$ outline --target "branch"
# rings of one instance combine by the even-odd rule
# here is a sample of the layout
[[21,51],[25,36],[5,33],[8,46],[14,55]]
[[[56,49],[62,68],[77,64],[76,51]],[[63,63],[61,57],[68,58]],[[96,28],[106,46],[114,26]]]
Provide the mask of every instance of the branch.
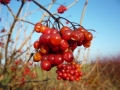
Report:
[[[14,20],[11,27],[9,32],[11,33],[8,35],[8,36],[5,48],[5,63],[3,72],[4,74],[6,70],[7,60],[7,52],[8,48],[9,40],[11,37],[11,35],[13,31],[15,25],[17,21],[15,18]],[[21,6],[20,7],[16,16],[17,19],[21,11],[23,6],[24,6],[25,2],[22,2]]]
[[[50,9],[55,2],[56,1],[52,1],[52,2],[49,6],[47,10],[51,10]],[[42,22],[44,18],[47,14],[48,13],[44,13],[40,21],[41,22]]]
[[52,15],[52,13],[51,13],[45,8],[37,2],[34,0],[32,0],[35,4],[44,10],[55,20],[57,19]]
[[82,25],[82,22],[84,15],[88,2],[88,0],[86,0],[85,5],[84,3],[84,7],[82,13],[80,20],[80,25]]
[[[34,32],[34,30],[33,30],[23,43],[21,45],[17,51],[14,51],[12,55],[11,56],[12,58],[15,54],[16,55],[17,52],[23,48],[23,47],[27,42],[30,38]],[[21,55],[22,55],[22,54],[21,53]],[[19,55],[18,56],[19,58]]]
[[[68,9],[74,5],[79,1],[77,0],[76,0],[73,2],[68,6],[67,5],[67,9]],[[59,14],[57,13],[59,12],[55,12],[55,13],[52,14],[54,15]],[[50,15],[45,15],[48,16]]]
[[34,25],[35,25],[35,24],[29,21],[28,21],[18,18],[15,19],[21,21]]
[[5,34],[1,36],[0,37],[0,38],[6,36],[10,34],[11,33],[6,33],[8,34]]
[[10,12],[15,19],[15,16],[11,8],[6,4],[5,4]]
[[34,32],[34,29],[30,34],[21,45],[17,51],[21,50],[23,47],[27,42],[30,38]]
[[27,49],[20,54],[15,57],[14,60],[21,56],[22,55],[30,48],[31,48],[32,45],[29,46],[31,47],[27,47]]
[[[45,81],[56,79],[54,78],[46,78],[48,79],[40,80],[32,80],[21,82],[16,82],[15,84],[27,83],[34,82],[47,82]],[[13,84],[8,84],[10,86]]]
[[76,0],[68,6],[67,5],[67,9],[71,7],[79,1],[77,0]]

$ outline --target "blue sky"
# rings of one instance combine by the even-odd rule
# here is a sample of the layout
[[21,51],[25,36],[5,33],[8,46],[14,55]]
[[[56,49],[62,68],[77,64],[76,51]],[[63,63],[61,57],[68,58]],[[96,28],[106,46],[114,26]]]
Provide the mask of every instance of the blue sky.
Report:
[[[82,25],[86,28],[89,29],[93,29],[97,31],[95,32],[93,32],[94,37],[96,37],[92,40],[92,44],[90,50],[90,55],[92,56],[96,55],[99,49],[99,53],[102,55],[106,55],[117,54],[119,51],[120,53],[120,1],[118,0],[89,0],[84,17]],[[71,21],[78,23],[80,23],[80,18],[85,1],[86,0],[78,0],[78,1],[74,6],[69,9],[63,14],[61,14],[62,17],[68,17],[67,19],[69,19]],[[30,16],[32,22],[35,23],[39,21],[41,17],[42,14],[41,11],[39,11]],[[9,6],[12,8],[13,12],[15,12],[16,13],[19,7],[20,3],[15,0],[12,0]],[[73,2],[75,0],[57,0],[57,2],[55,3],[63,4],[67,6]],[[38,6],[37,6],[31,2],[30,5],[30,7],[28,11],[32,11],[38,8]],[[5,16],[6,12],[8,12],[5,6],[2,6],[2,10],[0,14],[0,17],[3,17],[3,13]],[[42,5],[46,5],[50,3],[51,1],[52,0],[47,0],[45,3],[45,0],[36,0],[39,1]],[[56,4],[52,6],[51,11],[53,13],[57,11],[57,9],[59,6],[60,5]],[[34,41],[39,38],[39,34],[35,33],[34,34],[32,37],[33,40],[31,41]],[[27,2],[25,6],[26,8],[27,4]],[[24,10],[23,8],[23,14],[24,12],[25,8]],[[71,15],[71,17],[70,17],[67,16]],[[1,24],[0,26],[2,26],[2,23],[0,23]],[[31,27],[33,28],[32,25]]]

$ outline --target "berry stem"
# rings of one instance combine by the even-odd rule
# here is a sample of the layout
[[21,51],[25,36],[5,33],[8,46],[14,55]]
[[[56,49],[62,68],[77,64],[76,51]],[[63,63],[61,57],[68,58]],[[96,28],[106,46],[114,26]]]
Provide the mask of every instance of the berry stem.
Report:
[[51,13],[45,8],[40,4],[34,0],[32,0],[35,4],[44,10],[56,21],[58,19],[51,14],[53,13]]

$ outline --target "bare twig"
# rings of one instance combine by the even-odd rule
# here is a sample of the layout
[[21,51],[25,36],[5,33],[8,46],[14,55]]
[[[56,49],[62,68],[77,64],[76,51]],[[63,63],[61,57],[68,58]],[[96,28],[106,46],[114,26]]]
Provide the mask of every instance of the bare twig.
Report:
[[88,0],[86,0],[85,5],[84,3],[84,7],[81,15],[80,21],[80,25],[82,25],[82,22],[84,15],[88,2]]
[[[55,79],[56,78],[46,78],[48,79],[40,80],[34,80],[24,81],[24,82],[25,83],[36,82],[44,82]],[[16,82],[15,84],[19,84],[23,83],[23,82]],[[13,84],[8,84],[10,86]]]
[[7,36],[11,33],[6,33],[8,34],[5,34],[1,36],[0,35],[0,39],[2,37]]
[[33,0],[34,3],[45,11],[55,20],[57,19],[53,16],[53,14],[49,12],[46,8],[43,7],[45,6],[43,6],[37,2],[38,1]]
[[34,32],[34,29],[30,34],[21,45],[18,49],[19,50],[14,51],[12,55],[11,56],[12,58],[15,54],[16,55],[17,52],[20,51],[27,42],[31,37]]
[[[5,48],[5,62],[3,74],[4,72],[5,74],[7,62],[7,52],[8,48],[9,40],[11,37],[11,35],[13,31],[15,25],[17,21],[15,18],[14,20],[11,27],[9,32],[11,33],[8,35],[8,36]],[[25,3],[26,2],[22,2],[21,6],[20,7],[16,16],[17,19],[19,15]]]
[[6,4],[7,7],[10,12],[15,19],[15,16],[11,8]]
[[31,37],[34,32],[34,29],[30,34],[21,45],[17,51],[21,50],[22,48],[27,42]]
[[30,48],[31,48],[32,45],[29,46],[31,47],[27,47],[27,49],[20,54],[15,57],[14,60],[21,56],[22,55]]
[[28,21],[18,18],[15,19],[21,21],[34,25],[34,23],[33,23],[29,21]]
[[15,52],[17,43],[20,35],[21,30],[21,26],[22,28],[23,26],[22,24],[20,27],[19,25],[18,31],[16,35],[16,37],[14,41],[15,43],[14,42],[14,47],[13,52]]
[[[98,74],[88,89],[89,90],[91,90],[91,88],[94,83],[100,75],[101,73],[100,71]],[[103,68],[101,71],[105,71],[104,70],[110,63],[109,61]]]
[[[40,22],[42,22],[44,18],[47,14],[46,11],[42,16],[40,20]],[[47,10],[51,10],[50,9],[55,2],[56,1],[52,1],[52,2],[49,6]]]
[[[74,2],[72,2],[68,7],[67,5],[67,9],[68,9],[74,5],[78,2],[78,0],[74,0]],[[52,14],[54,15],[59,14],[57,13],[59,12],[55,12],[55,13]],[[48,14],[45,16],[50,16]]]
[[67,5],[67,9],[71,7],[79,1],[77,0],[76,0],[68,6]]

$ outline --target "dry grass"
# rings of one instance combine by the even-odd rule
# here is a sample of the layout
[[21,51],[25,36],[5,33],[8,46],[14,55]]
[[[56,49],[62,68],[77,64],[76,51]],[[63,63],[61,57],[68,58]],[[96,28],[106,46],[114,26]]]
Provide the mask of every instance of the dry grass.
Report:
[[[56,70],[56,68],[53,68],[51,71],[47,72],[41,70],[40,68],[36,67],[36,69],[35,69],[38,73],[36,78],[29,80],[28,80],[23,84],[25,85],[20,86],[19,87],[20,83],[16,82],[15,84],[12,88],[11,90],[120,90],[120,72],[119,68],[120,64],[120,55],[115,55],[117,56],[109,57],[103,57],[96,61],[95,61],[90,64],[84,64],[86,68],[86,69],[81,70],[83,71],[83,76],[80,81],[75,81],[73,82],[61,80],[57,80],[56,77],[57,76],[55,72]],[[4,90],[10,90],[10,84],[8,84],[8,87]],[[46,80],[46,78],[49,78],[49,80]]]
[[[118,55],[114,56],[103,57],[95,59],[94,62],[90,63],[86,63],[88,58],[89,52],[88,53],[88,54],[84,56],[84,59],[82,63],[82,69],[83,75],[80,81],[71,81],[57,80],[56,77],[57,77],[56,72],[56,67],[51,70],[52,71],[47,72],[40,69],[39,65],[34,65],[29,67],[29,62],[23,61],[27,59],[26,58],[24,60],[24,54],[23,52],[19,53],[21,52],[23,47],[26,48],[25,52],[27,51],[29,55],[31,53],[30,51],[31,43],[28,43],[29,40],[31,40],[31,37],[34,32],[35,31],[31,29],[31,31],[28,36],[25,35],[23,36],[24,40],[22,40],[22,43],[18,41],[22,30],[24,30],[24,34],[26,34],[25,30],[30,30],[27,28],[29,27],[25,28],[24,27],[28,26],[25,22],[30,24],[33,25],[35,25],[33,23],[25,20],[25,18],[39,10],[39,9],[32,11],[28,13],[27,12],[20,18],[18,18],[22,12],[23,6],[26,3],[22,2],[21,6],[19,9],[17,14],[15,15],[11,8],[7,5],[6,6],[10,12],[13,17],[14,20],[9,30],[7,30],[7,34],[3,34],[0,38],[3,39],[7,40],[5,48],[4,47],[0,47],[0,90],[120,90],[120,68],[119,70],[120,64],[120,52]],[[13,31],[16,30],[14,29],[18,30],[17,36],[13,39],[15,43],[13,44],[12,45],[9,41],[12,36]],[[81,26],[88,1],[89,0],[86,0],[85,4],[83,8],[82,14],[80,20],[80,24]],[[74,0],[71,4],[67,6],[67,9],[74,5],[78,2],[78,0]],[[40,21],[43,21],[46,16],[50,16],[45,12],[41,18]],[[18,59],[22,58],[23,60],[22,62],[16,65],[16,58]],[[55,3],[56,0],[52,0],[52,4],[51,2],[47,10],[50,10],[51,6]],[[17,50],[16,46],[18,45],[18,44],[18,42],[21,43]],[[27,69],[27,74],[25,75],[23,75],[25,69],[26,71]],[[5,60],[5,65],[2,64],[1,61]],[[22,27],[19,27],[18,27],[16,23],[19,23],[20,26],[22,25]],[[8,44],[11,44],[11,47],[8,47]],[[18,21],[21,21],[22,23],[21,25]],[[25,58],[26,56],[27,54],[25,53]],[[29,8],[29,3],[28,2],[28,6]],[[26,8],[26,12],[27,10],[28,8]],[[10,22],[5,21],[8,23]],[[4,73],[1,72],[5,71],[4,72]],[[53,13],[56,14],[58,13]],[[10,58],[9,56],[10,53]],[[78,56],[79,58],[79,53]],[[12,66],[12,71],[11,69]],[[13,47],[13,51],[12,49]],[[4,50],[4,54],[3,52]],[[28,68],[27,66],[28,64]]]

